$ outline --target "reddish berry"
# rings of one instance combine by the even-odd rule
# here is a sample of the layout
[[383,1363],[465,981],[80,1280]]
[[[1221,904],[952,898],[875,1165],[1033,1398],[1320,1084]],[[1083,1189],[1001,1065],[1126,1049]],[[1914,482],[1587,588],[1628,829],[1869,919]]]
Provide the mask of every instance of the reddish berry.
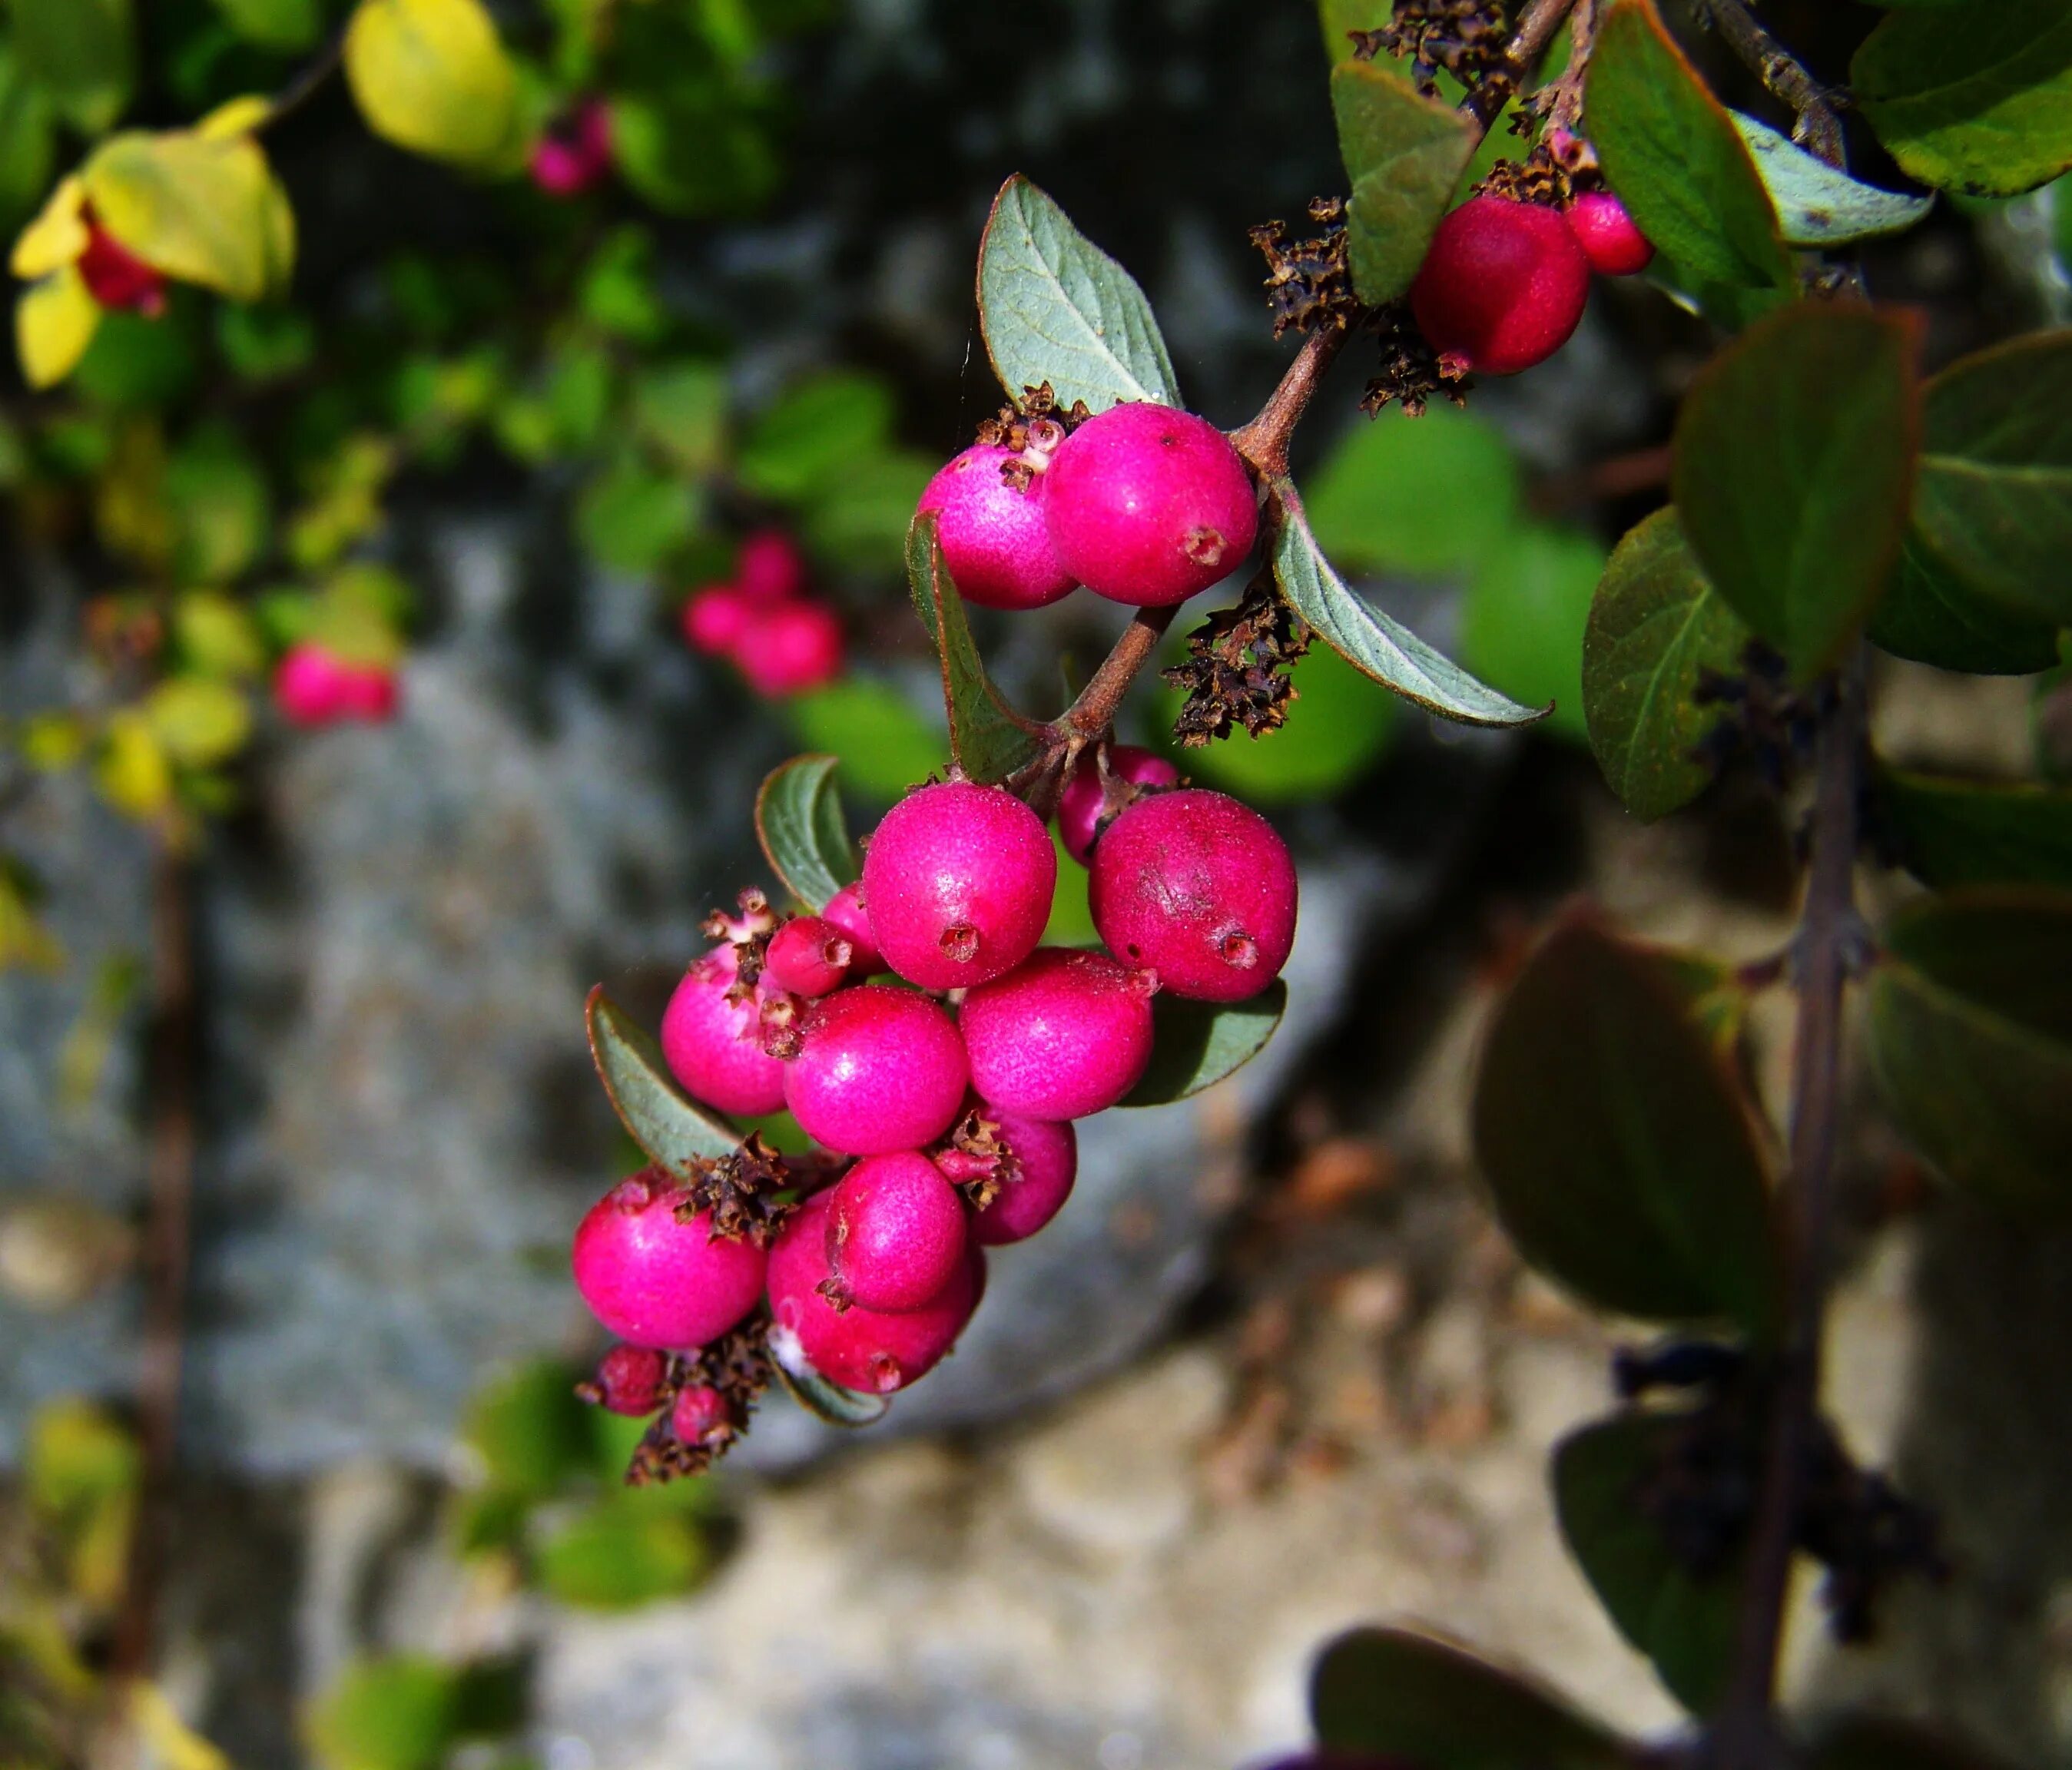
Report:
[[339,717],[372,723],[384,722],[393,717],[398,701],[397,679],[393,671],[377,666],[347,664],[343,667],[339,690]]
[[377,665],[350,663],[312,642],[302,642],[290,648],[278,664],[273,684],[276,703],[284,717],[294,725],[315,726],[352,720],[380,723],[393,717],[398,699],[394,672]]
[[[1067,851],[1083,864],[1087,864],[1104,819],[1104,788],[1095,754],[1090,749],[1083,754],[1061,793],[1057,815],[1058,828]],[[1178,770],[1161,756],[1133,746],[1111,745],[1107,757],[1109,776],[1131,786],[1163,787],[1178,784]]]
[[731,1439],[738,1428],[733,1405],[719,1390],[707,1385],[693,1385],[680,1390],[672,1406],[670,1429],[679,1440],[689,1445],[714,1447]]
[[907,1151],[868,1156],[855,1163],[829,1194],[826,1252],[832,1271],[849,1301],[873,1310],[897,1312],[922,1307],[942,1290],[964,1256],[968,1234],[964,1202],[957,1190],[925,1154]]
[[649,1347],[622,1345],[612,1348],[598,1363],[594,1377],[594,1390],[602,1406],[612,1413],[636,1418],[655,1412],[660,1407],[668,1359],[661,1351]]
[[1000,1111],[988,1104],[980,1110],[998,1124],[1000,1137],[1011,1155],[1013,1177],[1003,1181],[990,1201],[972,1218],[972,1234],[983,1246],[1004,1245],[1025,1239],[1043,1228],[1058,1214],[1071,1192],[1076,1176],[1076,1133],[1071,1123],[1034,1119]]
[[772,936],[767,951],[764,975],[779,988],[809,998],[825,995],[847,980],[853,957],[853,945],[835,923],[820,917],[799,917],[779,927]]
[[778,529],[763,529],[753,532],[742,539],[736,559],[735,581],[743,595],[754,603],[768,603],[787,601],[801,595],[806,586],[806,562],[801,552],[788,535]]
[[87,219],[88,244],[76,265],[88,294],[103,308],[132,311],[154,319],[163,314],[166,302],[166,277],[123,246],[90,213]]
[[761,1037],[759,994],[752,993],[738,1004],[726,1000],[738,972],[738,951],[731,943],[722,943],[693,963],[670,998],[661,1023],[660,1043],[664,1059],[676,1079],[694,1098],[724,1112],[754,1116],[779,1111],[784,1103],[784,1064],[766,1053]]
[[652,1168],[619,1184],[586,1214],[576,1232],[573,1250],[574,1279],[585,1302],[607,1329],[639,1345],[676,1349],[698,1348],[732,1327],[752,1308],[762,1289],[767,1263],[763,1251],[747,1240],[714,1238],[709,1212],[678,1219],[677,1208],[689,1204],[689,1194]]
[[734,655],[743,675],[757,692],[773,697],[799,693],[824,684],[840,674],[844,663],[844,645],[841,626],[832,610],[818,602],[795,600],[754,610],[745,623]]
[[1075,580],[1061,568],[1054,552],[1044,507],[1046,474],[1039,474],[1022,487],[1003,478],[1002,466],[1021,458],[1005,446],[980,444],[962,451],[937,473],[922,495],[918,510],[937,512],[944,563],[964,599],[989,607],[1017,610],[1036,608],[1059,600],[1076,587]]
[[1113,1105],[1136,1084],[1149,1059],[1153,1041],[1152,996],[1158,981],[1150,972],[1124,967],[1104,954],[1046,947],[1005,976],[975,988],[965,997],[959,1021],[969,1056],[973,1085],[985,1100],[1010,1114],[1053,1122],[1087,1116]]
[[800,1053],[783,1068],[783,1100],[805,1131],[826,1148],[846,1155],[869,1155],[922,1148],[945,1133],[960,1109],[968,1080],[968,1064],[958,1029],[939,1004],[918,993],[888,985],[861,985],[838,991],[812,1005],[801,1025]]
[[1128,404],[1112,408],[1080,425],[1060,446],[1047,473],[1043,499],[1051,541],[1060,566],[1098,593],[1119,602],[1144,606],[1176,604],[1224,577],[1241,565],[1254,543],[1257,523],[1256,493],[1247,466],[1223,434],[1200,417],[1156,404]]
[[1050,915],[1056,882],[1056,854],[1042,822],[1023,803],[1000,786],[950,782],[920,788],[895,805],[881,822],[866,850],[863,884],[872,931],[886,961],[898,975],[927,989],[943,990],[980,983],[1009,971],[1034,950]]
[[559,199],[574,198],[594,187],[608,175],[613,164],[610,113],[603,102],[591,97],[552,125],[535,147],[528,167],[534,184],[544,193]]
[[972,1243],[943,1289],[919,1308],[894,1314],[854,1305],[840,1311],[819,1287],[832,1275],[827,1254],[827,1222],[832,1202],[824,1193],[808,1201],[788,1220],[778,1236],[769,1263],[768,1292],[773,1322],[770,1346],[779,1361],[795,1369],[800,1361],[835,1383],[866,1393],[889,1394],[918,1381],[948,1352],[977,1306],[985,1283],[983,1255]]
[[1606,276],[1628,276],[1643,271],[1655,256],[1655,247],[1634,222],[1620,199],[1608,191],[1589,191],[1577,197],[1565,213],[1568,224],[1593,271]]
[[1292,945],[1297,910],[1297,877],[1287,847],[1265,819],[1231,797],[1203,790],[1188,789],[1146,797],[1128,809],[1104,833],[1090,869],[1089,901],[1095,924],[1111,951],[1128,963],[1150,967],[1163,988],[1193,1000],[1232,1001],[1255,996],[1279,974]]
[[822,914],[824,919],[836,926],[849,940],[851,949],[849,971],[851,978],[859,979],[886,969],[870,925],[861,881],[844,887],[829,902]]
[[1418,325],[1433,349],[1485,374],[1517,373],[1546,359],[1569,338],[1581,318],[1589,294],[1589,263],[1560,211],[1550,207],[1484,194],[1455,209],[1442,220],[1408,297]]
[[734,585],[714,584],[705,586],[693,593],[683,606],[680,620],[684,637],[693,649],[707,655],[731,655],[739,644],[750,618],[751,610],[747,597]]

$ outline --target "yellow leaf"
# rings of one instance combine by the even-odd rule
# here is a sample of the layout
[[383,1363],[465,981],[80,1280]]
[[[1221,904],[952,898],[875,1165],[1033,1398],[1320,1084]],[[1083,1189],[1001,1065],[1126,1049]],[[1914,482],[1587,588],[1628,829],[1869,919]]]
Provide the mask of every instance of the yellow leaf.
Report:
[[84,753],[88,733],[80,719],[67,713],[47,713],[33,715],[23,723],[19,738],[20,754],[33,769],[54,773],[72,766]]
[[206,140],[225,140],[248,135],[271,115],[271,101],[264,96],[247,95],[228,101],[208,113],[193,125],[193,133]]
[[134,708],[122,708],[110,716],[105,729],[102,749],[96,770],[97,783],[103,796],[117,810],[141,820],[153,819],[166,810],[171,801],[173,782],[171,766],[154,729],[143,713]]
[[68,1398],[47,1404],[31,1419],[23,1466],[25,1484],[32,1511],[63,1544],[68,1583],[72,1594],[95,1608],[111,1608],[121,1595],[142,1468],[134,1438],[106,1412],[83,1400]]
[[66,176],[54,190],[42,210],[17,238],[10,261],[10,273],[18,277],[29,280],[43,277],[76,261],[88,244],[88,232],[84,218],[85,190],[76,175]]
[[166,1770],[231,1770],[230,1760],[222,1752],[188,1727],[158,1684],[139,1679],[130,1689],[130,1719],[152,1757]]
[[264,642],[252,614],[230,598],[214,590],[197,590],[183,594],[175,609],[175,631],[182,654],[191,667],[216,676],[233,679],[257,675],[266,662]]
[[398,146],[431,157],[489,169],[508,162],[517,136],[515,73],[489,14],[478,0],[360,0],[348,26],[343,47],[344,69],[354,97],[371,130]]
[[243,693],[220,680],[197,676],[183,676],[167,679],[150,692],[144,709],[159,744],[175,763],[204,769],[228,759],[242,748],[251,730],[251,710]]
[[154,134],[132,131],[111,137],[88,160],[83,175],[97,220],[121,245],[169,277],[211,288],[240,302],[259,301],[282,280],[273,176],[263,152],[248,134],[212,140],[191,130]]
[[4,870],[0,870],[0,972],[16,965],[33,971],[52,972],[64,968],[64,950],[37,914],[14,880]]
[[68,265],[31,285],[18,299],[16,313],[17,347],[24,379],[34,389],[51,387],[69,374],[85,353],[98,327],[102,314],[75,267]]

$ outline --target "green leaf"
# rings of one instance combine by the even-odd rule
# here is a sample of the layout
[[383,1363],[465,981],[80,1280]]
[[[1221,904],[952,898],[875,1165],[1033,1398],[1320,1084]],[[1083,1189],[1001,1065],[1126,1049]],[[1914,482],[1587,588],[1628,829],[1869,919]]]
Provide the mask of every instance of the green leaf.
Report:
[[1587,82],[1587,109],[1592,138],[1610,182],[1645,233],[1661,252],[1700,282],[1759,290],[1789,290],[1796,286],[1793,262],[1778,238],[1776,218],[1756,166],[1729,113],[1718,103],[1665,28],[1652,0],[1615,0],[1600,23]]
[[1026,390],[1048,383],[1062,406],[1083,400],[1095,413],[1127,400],[1181,405],[1177,378],[1149,303],[1128,272],[1085,237],[1052,199],[1024,176],[1009,178],[996,196],[980,245],[977,281],[980,322],[989,355],[1001,385],[1018,406]]
[[1341,154],[1351,186],[1346,226],[1355,287],[1362,302],[1376,306],[1394,300],[1409,289],[1482,137],[1471,117],[1437,98],[1425,98],[1395,73],[1371,62],[1346,61],[1332,70],[1330,91]]
[[861,869],[833,778],[838,760],[831,755],[808,755],[793,758],[771,772],[763,782],[756,800],[754,817],[758,840],[772,869],[787,889],[812,912],[820,913],[841,890],[857,880]]
[[470,166],[501,169],[523,148],[516,128],[516,76],[491,16],[479,0],[359,0],[343,39],[343,67],[354,100],[372,133],[409,151]]
[[251,730],[251,708],[243,692],[220,680],[196,674],[170,676],[154,688],[144,702],[145,713],[164,754],[177,765],[204,770],[228,760],[243,748]]
[[269,487],[258,463],[228,429],[209,429],[191,437],[168,461],[164,487],[175,527],[174,565],[183,580],[197,584],[224,583],[236,577],[256,561],[267,539],[270,518]]
[[884,1417],[890,1407],[890,1397],[857,1392],[835,1383],[805,1365],[794,1370],[775,1358],[771,1364],[786,1391],[800,1407],[826,1423],[847,1427],[859,1427],[871,1425]]
[[1676,425],[1672,485],[1684,532],[1714,589],[1804,678],[1833,663],[1889,583],[1906,530],[1921,419],[1914,366],[1921,325],[1917,316],[1809,302],[1768,317],[1727,346],[1700,375],[1687,394]]
[[1656,512],[1627,533],[1614,552],[1593,602],[1584,640],[1582,696],[1592,749],[1609,784],[1633,815],[1651,821],[1689,803],[1711,782],[1712,770],[1696,754],[1720,718],[1717,708],[1700,704],[1696,693],[1708,673],[1728,676],[1739,671],[1751,634],[1743,622],[1712,590],[1685,540],[1672,506]]
[[1693,1715],[1711,1715],[1725,1691],[1736,1642],[1739,1590],[1737,1570],[1728,1567],[1701,1579],[1677,1559],[1660,1522],[1641,1509],[1639,1493],[1659,1478],[1688,1422],[1679,1415],[1630,1414],[1585,1427],[1563,1440],[1554,1453],[1552,1475],[1556,1512],[1564,1539],[1622,1637],[1650,1660],[1665,1686]]
[[1794,143],[1788,137],[1739,112],[1729,113],[1750,153],[1778,215],[1782,239],[1792,246],[1825,248],[1904,230],[1925,218],[1933,207],[1933,198],[1891,192],[1856,180]]
[[576,504],[576,529],[585,547],[604,565],[633,574],[648,574],[658,570],[674,549],[689,540],[697,528],[701,507],[697,489],[677,478],[652,470],[636,456],[627,454],[586,486]]
[[1405,1631],[1363,1627],[1339,1637],[1325,1647],[1312,1673],[1309,1697],[1311,1719],[1321,1745],[1338,1752],[1374,1754],[1422,1770],[1614,1770],[1636,1762],[1636,1756],[1618,1738],[1533,1682],[1490,1665],[1460,1647]]
[[944,562],[934,512],[917,515],[909,532],[906,565],[913,599],[940,659],[952,758],[971,779],[985,784],[1003,780],[1038,755],[1043,728],[1018,714],[1005,703],[989,677],[970,630],[964,604]]
[[811,749],[832,754],[839,760],[845,783],[868,799],[889,805],[940,769],[947,750],[944,731],[919,713],[905,696],[887,682],[852,674],[816,690],[786,699],[781,708],[798,741]]
[[84,134],[97,135],[110,126],[128,103],[136,75],[135,27],[131,0],[14,0],[11,8],[14,44],[23,71]]
[[360,1663],[348,1669],[311,1708],[307,1725],[310,1746],[326,1770],[438,1770],[458,1735],[459,1670],[426,1656],[399,1655]]
[[324,25],[322,0],[214,0],[217,9],[240,36],[266,49],[290,52],[307,49],[315,43]]
[[204,589],[182,593],[175,605],[174,630],[182,662],[188,667],[204,674],[234,680],[257,676],[266,665],[265,643],[256,622],[248,610],[220,592]]
[[1258,996],[1239,1003],[1218,1004],[1182,1000],[1161,994],[1154,1001],[1154,1045],[1146,1073],[1119,1104],[1127,1108],[1163,1105],[1195,1094],[1235,1072],[1263,1049],[1277,1028],[1286,1008],[1287,984],[1278,979]]
[[1967,585],[2018,615],[2072,626],[2072,582],[2064,563],[2072,548],[2072,328],[2025,336],[1961,359],[1929,382],[1923,396],[1923,446],[1915,509],[1918,528],[1930,551]]
[[2050,668],[2058,660],[2058,629],[2050,622],[2010,612],[1969,589],[1929,550],[1917,525],[1907,532],[1893,585],[1874,611],[1867,629],[1871,641],[1889,653],[1948,671],[1988,675],[2026,675]]
[[722,462],[726,443],[727,392],[726,372],[720,364],[697,359],[656,364],[640,372],[634,387],[634,420],[640,435],[681,471],[696,475],[713,473]]
[[589,1507],[537,1546],[533,1563],[541,1587],[550,1598],[576,1608],[607,1612],[630,1609],[692,1590],[709,1570],[713,1559],[703,1531],[695,1519],[641,1503],[641,1495],[633,1492],[610,1494]]
[[588,1407],[576,1396],[571,1373],[559,1360],[535,1360],[491,1382],[471,1398],[462,1425],[462,1438],[481,1459],[490,1488],[518,1501],[545,1499],[585,1470],[590,1440]]
[[831,490],[845,474],[880,451],[890,435],[895,412],[894,396],[878,376],[846,371],[814,375],[794,384],[751,425],[740,446],[734,467],[738,478],[752,493],[789,504],[812,501]]
[[1537,524],[1522,529],[1506,544],[1491,552],[1470,583],[1462,607],[1459,645],[1462,662],[1481,678],[1524,704],[1551,703],[1554,708],[1541,729],[1585,742],[1589,732],[1582,690],[1584,643],[1595,590],[1606,564],[1603,545],[1586,534]]
[[56,150],[51,111],[43,88],[29,76],[9,46],[0,43],[0,225],[12,226],[31,212],[50,185]]
[[895,569],[902,556],[906,532],[921,496],[940,462],[914,451],[883,449],[865,458],[817,487],[805,511],[804,537],[817,556],[852,571]]
[[783,170],[758,107],[742,105],[738,88],[718,80],[701,76],[656,94],[615,93],[609,103],[614,166],[635,194],[666,215],[691,216],[742,214],[763,203],[779,186]]
[[216,138],[189,130],[153,134],[130,130],[112,137],[88,160],[81,176],[98,218],[122,246],[169,276],[215,290],[240,302],[253,302],[285,285],[292,269],[292,231],[284,254],[277,231],[275,184],[263,152],[247,134]]
[[586,1004],[586,1021],[593,1059],[615,1111],[632,1140],[653,1160],[681,1181],[693,1177],[698,1161],[731,1154],[740,1140],[726,1124],[691,1102],[672,1082],[656,1041],[609,1000],[599,986],[593,989]]
[[1441,577],[1471,570],[1507,540],[1519,522],[1521,497],[1515,456],[1502,433],[1486,421],[1441,404],[1415,420],[1393,409],[1348,429],[1319,466],[1305,500],[1310,528],[1324,553],[1346,570]]
[[1921,10],[1887,18],[1859,46],[1849,70],[1856,102],[1882,144],[1910,176],[1934,187],[1979,195],[2011,195],[2041,186],[2072,166],[2072,15],[2058,0],[1968,0],[1962,6]]
[[1557,923],[1499,1006],[1486,1038],[1472,1107],[1475,1150],[1501,1220],[1527,1260],[1601,1306],[1649,1320],[1729,1319],[1759,1334],[1773,1321],[1777,1283],[1765,1158],[1747,1106],[1661,963],[1614,937],[1584,914],[1572,913]]
[[2072,895],[2037,889],[2000,888],[1927,898],[1903,910],[1885,930],[1885,953],[1871,975],[1867,1010],[1867,1059],[1891,1119],[1912,1144],[1951,1181],[2011,1212],[2063,1211],[2072,1175]]
[[1349,589],[1317,545],[1293,483],[1284,478],[1273,480],[1270,488],[1281,509],[1273,546],[1273,571],[1282,594],[1318,636],[1359,670],[1429,712],[1461,722],[1482,726],[1531,724],[1550,709],[1522,707],[1485,684]]
[[1974,885],[2031,884],[2072,887],[2072,790],[2028,785],[1976,785],[1893,770],[1880,772],[1876,786],[1880,834],[1891,842],[1900,864],[1924,883],[1938,889]]

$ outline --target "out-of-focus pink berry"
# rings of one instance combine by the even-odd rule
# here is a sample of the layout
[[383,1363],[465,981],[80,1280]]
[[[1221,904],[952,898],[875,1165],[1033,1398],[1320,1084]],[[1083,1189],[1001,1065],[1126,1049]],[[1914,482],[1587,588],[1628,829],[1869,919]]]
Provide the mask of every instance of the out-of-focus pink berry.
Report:
[[714,1238],[709,1212],[678,1218],[690,1195],[653,1169],[619,1183],[585,1215],[576,1233],[571,1259],[575,1283],[587,1306],[607,1329],[637,1345],[676,1349],[698,1348],[734,1326],[752,1307],[762,1291],[767,1261],[763,1250],[747,1240]]
[[835,923],[819,916],[799,917],[779,927],[771,937],[766,953],[764,976],[779,988],[809,998],[825,995],[848,979],[853,955],[853,943]]
[[1568,340],[1581,318],[1588,298],[1590,264],[1560,211],[1485,193],[1458,207],[1442,220],[1408,296],[1419,327],[1436,351],[1489,376],[1518,373],[1544,360]]
[[677,1081],[696,1099],[723,1112],[757,1116],[779,1111],[784,1103],[784,1064],[763,1049],[760,1024],[760,997],[754,992],[738,1004],[726,1000],[737,974],[738,955],[732,943],[722,943],[691,964],[671,997],[660,1025],[660,1044],[664,1059]]
[[276,704],[284,717],[296,725],[316,726],[348,721],[383,722],[393,717],[398,700],[395,672],[384,666],[347,663],[319,645],[305,640],[290,647],[276,667],[273,686]]
[[974,1086],[985,1100],[1014,1115],[1054,1122],[1087,1116],[1114,1105],[1137,1082],[1149,1060],[1153,1041],[1152,997],[1157,979],[1148,971],[1130,969],[1104,954],[1045,947],[1008,975],[969,991],[959,1014]]
[[87,218],[88,244],[75,264],[88,294],[103,308],[134,312],[154,319],[163,314],[166,303],[167,280],[163,274],[122,245],[89,213]]
[[788,535],[778,529],[761,529],[748,534],[740,544],[735,569],[735,581],[743,595],[754,602],[767,603],[786,601],[800,595],[806,585],[806,564],[803,553]]
[[866,984],[841,989],[812,1004],[801,1024],[800,1054],[783,1066],[784,1103],[808,1134],[826,1148],[844,1154],[862,1156],[923,1148],[946,1132],[960,1110],[968,1077],[965,1052],[956,1025],[938,1004],[915,992],[892,986]]
[[693,649],[707,655],[730,656],[738,646],[750,621],[751,610],[749,600],[736,585],[717,583],[698,589],[685,601],[680,617],[684,637]]
[[594,1376],[595,1390],[606,1410],[629,1418],[654,1413],[661,1406],[661,1390],[667,1369],[667,1358],[661,1351],[649,1347],[622,1345],[612,1348],[600,1361]]
[[800,600],[753,608],[737,642],[734,656],[745,678],[758,693],[774,697],[800,693],[827,683],[840,674],[844,663],[844,643],[840,624],[832,610],[816,601]]
[[1071,1194],[1076,1177],[1076,1133],[1071,1123],[1038,1120],[998,1111],[989,1103],[981,1106],[981,1113],[997,1123],[1000,1138],[1009,1152],[1013,1177],[1003,1181],[989,1202],[972,1218],[972,1233],[983,1246],[1006,1245],[1034,1235],[1054,1218]]
[[961,596],[968,602],[1003,610],[1026,610],[1056,602],[1076,588],[1075,581],[1059,565],[1051,541],[1043,504],[1046,474],[1037,474],[1025,487],[1009,483],[1001,470],[1018,458],[1014,451],[1001,446],[980,444],[965,450],[939,470],[923,492],[918,509],[938,514],[938,533],[945,565]]
[[1636,274],[1646,269],[1655,256],[1655,247],[1634,221],[1619,198],[1608,191],[1596,191],[1578,195],[1565,213],[1567,223],[1593,271],[1600,274],[1617,277]]
[[857,980],[887,969],[870,926],[861,881],[844,887],[828,904],[821,915],[840,930],[850,942],[849,976]]
[[947,1284],[964,1255],[968,1232],[962,1197],[931,1160],[919,1152],[906,1151],[868,1156],[856,1162],[828,1195],[828,1254],[832,1269],[850,1302],[875,1310],[898,1312],[923,1307]]
[[[1093,750],[1083,751],[1060,795],[1057,815],[1059,832],[1067,852],[1083,865],[1087,863],[1097,836],[1104,808],[1104,786]],[[1109,775],[1134,787],[1166,787],[1178,784],[1178,770],[1166,759],[1151,752],[1128,745],[1111,745],[1107,752]]]
[[528,169],[536,187],[557,199],[570,199],[590,191],[607,176],[614,162],[609,109],[600,100],[586,99],[550,127],[535,147]]

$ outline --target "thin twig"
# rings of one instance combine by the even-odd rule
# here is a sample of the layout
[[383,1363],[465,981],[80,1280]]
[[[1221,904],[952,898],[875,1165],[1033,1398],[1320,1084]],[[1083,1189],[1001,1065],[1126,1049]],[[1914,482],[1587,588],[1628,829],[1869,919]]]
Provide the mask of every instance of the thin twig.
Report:
[[254,127],[255,134],[270,129],[302,108],[311,101],[341,65],[345,34],[339,31],[269,105],[266,115]]
[[1549,130],[1564,130],[1574,134],[1580,130],[1589,64],[1593,51],[1601,0],[1578,0],[1569,18],[1571,47],[1568,64],[1554,84],[1554,96],[1546,114]]
[[1737,58],[1759,79],[1766,90],[1792,109],[1796,119],[1793,138],[1838,170],[1846,167],[1842,125],[1828,90],[1755,18],[1745,0],[1692,0],[1698,20],[1712,23]]

